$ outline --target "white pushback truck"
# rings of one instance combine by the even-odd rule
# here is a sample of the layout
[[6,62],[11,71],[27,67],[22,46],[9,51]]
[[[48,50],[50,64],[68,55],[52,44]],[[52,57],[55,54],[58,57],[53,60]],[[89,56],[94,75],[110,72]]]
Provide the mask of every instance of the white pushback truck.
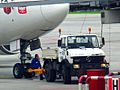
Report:
[[105,54],[103,50],[101,48],[103,44],[104,46],[104,40],[102,37],[102,43],[101,45],[99,44],[97,35],[93,34],[84,34],[82,35],[60,35],[59,39],[58,40],[58,47],[54,49],[49,49],[51,48],[45,49],[44,48],[42,54],[43,56],[44,64],[43,66],[46,72],[45,73],[45,77],[48,82],[53,82],[57,79],[63,78],[63,82],[66,84],[72,83],[71,82],[71,78],[72,76],[76,76],[78,77],[82,75],[85,75],[87,70],[90,69],[104,69],[107,75],[109,72],[109,63],[106,62],[105,58]]

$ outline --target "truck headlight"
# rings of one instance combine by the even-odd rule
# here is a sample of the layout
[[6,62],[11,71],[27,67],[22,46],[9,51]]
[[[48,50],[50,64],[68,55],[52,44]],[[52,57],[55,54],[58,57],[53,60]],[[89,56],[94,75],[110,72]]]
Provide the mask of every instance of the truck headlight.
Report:
[[105,63],[101,64],[101,67],[108,67],[108,64],[103,64]]
[[78,64],[74,64],[73,67],[74,69],[78,69],[79,67],[79,65]]

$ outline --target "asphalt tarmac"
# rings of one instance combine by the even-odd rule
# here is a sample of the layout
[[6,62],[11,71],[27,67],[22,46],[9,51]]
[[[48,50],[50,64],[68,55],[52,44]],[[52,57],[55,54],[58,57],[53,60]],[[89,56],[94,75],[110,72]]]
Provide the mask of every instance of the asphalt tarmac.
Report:
[[[75,80],[72,84],[68,85],[64,85],[61,80],[53,83],[49,83],[44,80],[40,81],[38,78],[30,79],[14,79],[12,73],[12,68],[15,63],[19,62],[19,55],[14,55],[10,56],[8,55],[6,56],[0,56],[0,90],[78,90],[77,80],[76,82]],[[93,15],[87,14],[74,14],[76,15],[71,14],[66,17],[66,18],[58,27],[49,33],[40,37],[43,49],[44,48],[50,47],[53,48],[57,47],[57,38],[59,37],[58,30],[58,29],[62,29],[62,34],[75,34],[88,33],[88,28],[91,27],[92,29],[92,33],[94,33],[98,35],[99,37],[101,34],[101,19],[99,14],[91,14]],[[103,25],[103,35],[105,38],[106,43],[104,47],[102,49],[105,51],[106,55],[106,59],[110,64],[110,71],[120,71],[120,46],[119,48],[120,42],[120,24],[105,24],[107,25]],[[30,53],[32,53],[33,56],[36,53],[41,53],[40,49]]]

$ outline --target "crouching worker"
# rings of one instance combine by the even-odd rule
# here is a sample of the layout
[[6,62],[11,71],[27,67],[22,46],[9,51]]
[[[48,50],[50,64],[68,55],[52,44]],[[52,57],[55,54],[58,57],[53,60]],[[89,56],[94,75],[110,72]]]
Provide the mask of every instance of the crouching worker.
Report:
[[[32,69],[36,69],[41,68],[41,64],[39,60],[40,60],[39,55],[37,54],[35,54],[35,58],[33,58],[33,60],[31,62],[31,67]],[[43,74],[40,74],[40,80],[41,80],[45,79],[43,78]]]

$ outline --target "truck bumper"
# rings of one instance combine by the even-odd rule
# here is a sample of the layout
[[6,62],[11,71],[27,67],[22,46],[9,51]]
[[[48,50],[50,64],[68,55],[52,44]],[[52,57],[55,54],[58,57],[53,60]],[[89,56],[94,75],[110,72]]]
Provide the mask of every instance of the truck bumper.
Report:
[[[71,75],[74,76],[78,76],[78,77],[82,75],[86,75],[87,74],[87,70],[92,69],[101,69],[105,70],[105,75],[108,75],[109,73],[109,67],[103,67],[105,68],[101,67],[94,67],[92,64],[91,67],[87,68],[87,64],[85,69],[85,67],[83,67],[75,68],[73,64],[71,64]],[[98,64],[98,66],[99,66],[99,65]]]

